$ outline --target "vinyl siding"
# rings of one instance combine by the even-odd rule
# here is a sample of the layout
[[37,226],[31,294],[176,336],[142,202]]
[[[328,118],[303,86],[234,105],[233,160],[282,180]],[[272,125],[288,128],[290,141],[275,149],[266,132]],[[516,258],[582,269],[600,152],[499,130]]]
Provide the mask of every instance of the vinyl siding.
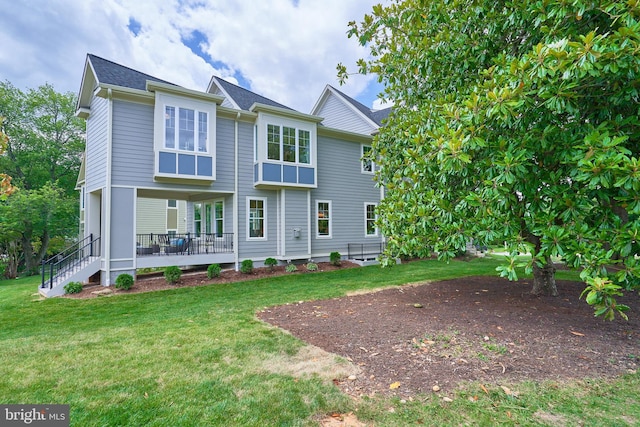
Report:
[[[239,122],[239,158],[238,203],[238,223],[239,259],[260,259],[277,256],[277,240],[278,222],[277,201],[278,191],[255,189],[253,185],[254,133],[254,124]],[[268,240],[247,240],[247,196],[266,198],[267,202],[266,211],[267,220],[265,226]]]
[[216,181],[212,184],[201,185],[186,183],[171,183],[154,181],[154,106],[115,100],[113,107],[113,122],[112,181],[114,185],[136,186],[145,188],[205,191],[233,191],[234,145],[234,132],[233,121],[219,119],[216,128],[216,148],[217,152],[216,165]]
[[94,97],[91,104],[91,113],[86,122],[86,146],[85,175],[86,191],[89,193],[106,186],[106,176],[108,144],[108,101],[102,98]]
[[[365,237],[364,203],[380,203],[380,189],[375,187],[371,174],[361,174],[360,157],[361,144],[359,143],[324,137],[318,137],[319,152],[318,159],[318,188],[312,190],[311,197],[312,208],[311,213],[312,252],[314,256],[325,255],[333,251],[338,251],[343,255],[347,255],[347,243],[359,243],[380,241],[382,237]],[[316,238],[317,223],[316,217],[316,200],[326,200],[331,201],[332,213],[332,238]]]
[[361,116],[334,95],[330,95],[317,114],[319,116],[324,117],[322,124],[328,127],[339,129],[351,132],[369,135],[376,130],[376,129]]
[[[284,246],[285,250],[282,256],[295,256],[310,255],[308,251],[308,241],[309,231],[307,230],[308,202],[308,190],[288,190],[282,190],[284,194],[284,203],[281,203],[285,217],[285,226],[281,231],[284,242]],[[294,228],[300,229],[300,237],[295,238],[293,232]]]
[[[137,206],[136,215],[136,234],[163,233],[167,233],[167,200],[163,199],[137,198],[136,202]],[[186,232],[186,224],[184,220],[186,213],[186,202],[183,200],[177,200],[178,227],[177,232],[181,234]]]

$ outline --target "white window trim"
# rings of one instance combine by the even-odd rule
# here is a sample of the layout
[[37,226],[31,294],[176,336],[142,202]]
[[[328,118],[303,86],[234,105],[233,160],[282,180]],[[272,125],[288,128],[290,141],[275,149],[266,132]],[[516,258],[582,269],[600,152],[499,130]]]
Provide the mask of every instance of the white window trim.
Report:
[[[301,120],[290,118],[286,118],[271,114],[266,114],[261,112],[259,115],[258,124],[256,128],[257,154],[256,164],[264,162],[285,165],[313,168],[317,168],[317,128],[316,124]],[[283,145],[284,141],[282,136],[284,127],[294,128],[296,131],[295,135],[296,139],[296,162],[286,162],[282,160],[284,155],[284,149]],[[278,160],[268,158],[268,125],[280,126],[280,159]],[[309,163],[299,163],[299,135],[301,130],[309,132]]]
[[[267,198],[263,197],[259,197],[247,196],[246,199],[246,241],[263,241],[267,240],[267,223]],[[263,201],[263,236],[261,237],[250,237],[250,200]]]
[[[213,221],[212,228],[212,232],[215,238],[220,240],[224,239],[225,219],[225,204],[224,199],[215,199],[212,203],[212,216],[213,214],[212,223]],[[222,231],[216,230],[217,224],[217,220],[216,216],[215,207],[218,202],[222,203]]]
[[[375,228],[375,233],[373,234],[368,234],[367,231],[367,223],[369,219],[368,220],[367,213],[367,207],[373,205],[376,209],[377,210],[378,205],[377,203],[369,202],[365,202],[364,205],[364,234],[366,238],[374,237],[378,237],[379,235],[379,231],[377,225]],[[374,220],[375,222],[377,219],[377,213],[375,213]]]
[[[332,200],[315,200],[315,223],[316,239],[332,239],[332,225],[333,221],[332,204]],[[327,203],[329,212],[329,235],[319,235],[319,228],[318,223],[320,219],[318,216],[318,207],[319,203]]]
[[366,174],[374,174],[376,168],[375,161],[374,163],[371,159],[371,171],[369,171],[365,170],[363,157],[365,153],[364,152],[365,147],[367,147],[371,150],[371,145],[363,144],[361,144],[360,149],[360,159],[361,173]]
[[[265,140],[265,148],[267,155],[266,161],[270,162],[274,162],[286,165],[297,165],[310,167],[312,164],[312,157],[313,155],[311,139],[312,135],[310,130],[306,128],[298,126],[295,124],[281,124],[283,123],[269,121],[265,125],[265,134],[267,137]],[[268,130],[269,126],[277,126],[279,129],[279,159],[272,159],[268,158],[268,148],[269,142],[268,138],[269,132]],[[288,161],[284,160],[284,150],[285,146],[284,142],[285,138],[284,132],[284,128],[293,129],[294,138],[295,142],[294,146],[294,151],[295,161]],[[300,132],[302,131],[307,132],[309,137],[307,149],[309,150],[309,162],[304,163],[300,161]]]
[[[176,199],[167,199],[166,202],[165,220],[166,230],[167,235],[168,233],[173,232],[177,234],[180,220],[179,215],[178,204],[178,200]],[[168,225],[168,212],[171,208],[172,209],[176,211],[176,225],[178,228],[169,228]],[[169,200],[175,200],[176,204],[176,206],[170,206],[169,204]]]
[[[205,102],[183,96],[179,96],[163,92],[156,90],[154,117],[154,155],[156,160],[155,173],[158,174],[158,151],[170,152],[212,157],[213,158],[212,171],[212,176],[205,179],[215,179],[216,173],[216,117],[217,107],[215,103],[211,102]],[[175,140],[176,146],[173,148],[165,148],[165,106],[172,106],[178,108],[183,108],[194,109],[196,117],[198,112],[206,112],[208,115],[208,131],[206,151],[198,151],[194,141],[194,150],[179,150],[179,140]],[[194,126],[194,133],[198,134],[197,120]],[[200,179],[197,175],[193,175],[193,179]],[[176,126],[179,126],[177,116],[176,121]],[[172,173],[166,176],[173,176]]]

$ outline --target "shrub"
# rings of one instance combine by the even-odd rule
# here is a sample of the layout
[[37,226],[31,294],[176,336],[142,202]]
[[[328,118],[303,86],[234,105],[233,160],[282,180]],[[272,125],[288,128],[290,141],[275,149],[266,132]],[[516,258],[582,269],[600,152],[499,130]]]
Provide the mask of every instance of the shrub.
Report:
[[336,251],[337,252],[331,252],[329,257],[330,259],[331,264],[332,264],[335,266],[340,266],[341,264],[341,255],[340,253]]
[[275,258],[270,257],[266,259],[265,258],[264,265],[270,268],[268,269],[271,271],[273,271],[274,267],[278,264],[278,262]]
[[307,272],[308,271],[316,271],[318,270],[318,266],[317,264],[312,262],[308,262],[306,265]]
[[297,266],[295,264],[291,263],[290,263],[286,266],[285,271],[290,273],[298,271],[297,270]]
[[132,275],[128,274],[120,274],[116,279],[115,287],[119,289],[128,290],[132,287],[134,283],[134,279]]
[[181,276],[182,272],[177,266],[170,266],[165,269],[164,273],[164,277],[167,282],[172,285],[178,282]]
[[240,271],[245,274],[251,274],[253,271],[253,261],[249,259],[245,259],[247,260],[243,260],[241,264]]
[[220,276],[221,272],[221,266],[218,264],[212,264],[208,266],[207,271],[207,275],[208,279],[216,278]]
[[65,294],[73,294],[78,293],[82,291],[82,284],[79,282],[70,282],[64,286],[64,287]]

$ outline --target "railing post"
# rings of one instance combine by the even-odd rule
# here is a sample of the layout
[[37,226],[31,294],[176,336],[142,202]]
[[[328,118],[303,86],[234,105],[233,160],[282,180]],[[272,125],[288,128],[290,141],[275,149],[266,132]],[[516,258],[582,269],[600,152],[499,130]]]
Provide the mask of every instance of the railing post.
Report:
[[44,288],[45,282],[45,275],[46,261],[43,259],[41,262],[41,274],[42,278],[41,283],[41,287]]
[[93,257],[93,235],[91,232],[89,236],[90,238],[90,256]]
[[53,277],[53,263],[51,263],[50,266],[50,270],[49,285],[49,289],[53,288],[52,287]]

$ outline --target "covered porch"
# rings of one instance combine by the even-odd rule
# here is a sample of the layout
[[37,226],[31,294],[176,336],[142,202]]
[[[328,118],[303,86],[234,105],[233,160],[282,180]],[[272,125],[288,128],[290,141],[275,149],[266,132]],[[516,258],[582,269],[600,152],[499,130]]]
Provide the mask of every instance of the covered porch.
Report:
[[183,234],[169,233],[147,233],[136,235],[136,268],[159,267],[174,265],[200,265],[216,263],[222,264],[234,262],[234,233],[187,233]]

